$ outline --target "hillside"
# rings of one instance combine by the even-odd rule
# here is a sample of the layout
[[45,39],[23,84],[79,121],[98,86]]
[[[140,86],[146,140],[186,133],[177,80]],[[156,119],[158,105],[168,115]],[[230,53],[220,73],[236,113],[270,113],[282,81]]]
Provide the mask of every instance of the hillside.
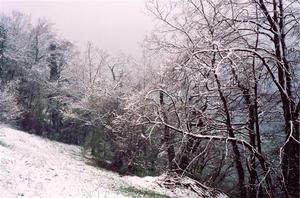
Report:
[[[30,198],[35,197],[49,198],[56,197],[134,197],[168,197],[163,194],[166,194],[171,197],[202,197],[194,192],[178,188],[173,191],[161,188],[156,181],[162,178],[148,177],[142,178],[130,176],[124,176],[122,177],[115,173],[104,170],[93,166],[87,165],[88,160],[82,157],[80,147],[55,142],[33,135],[4,126],[0,127],[0,187],[1,197],[11,198],[14,197],[26,197]],[[203,196],[212,195],[212,190],[203,186]]]

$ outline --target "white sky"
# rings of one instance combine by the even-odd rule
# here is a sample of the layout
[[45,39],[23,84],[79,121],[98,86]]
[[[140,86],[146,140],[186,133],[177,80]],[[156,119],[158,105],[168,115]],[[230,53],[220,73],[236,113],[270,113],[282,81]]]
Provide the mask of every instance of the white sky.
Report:
[[61,35],[67,39],[77,43],[80,47],[85,46],[86,41],[91,41],[100,48],[104,49],[113,54],[122,51],[127,54],[130,54],[137,58],[141,57],[141,50],[139,42],[142,42],[146,34],[150,32],[153,26],[151,17],[147,16],[145,9],[144,0],[83,0],[79,1],[71,0],[37,0],[33,1],[25,0],[18,1],[6,0],[0,0],[0,12],[9,13],[14,10],[24,12],[22,13],[30,14],[33,20],[39,18],[44,18],[48,19],[55,24],[55,28]]

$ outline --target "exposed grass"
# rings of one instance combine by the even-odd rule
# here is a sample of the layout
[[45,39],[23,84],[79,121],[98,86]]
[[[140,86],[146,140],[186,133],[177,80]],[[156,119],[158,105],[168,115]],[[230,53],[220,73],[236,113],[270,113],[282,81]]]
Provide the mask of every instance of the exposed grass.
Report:
[[157,193],[153,191],[139,189],[131,186],[127,187],[124,187],[124,186],[120,188],[120,191],[125,194],[134,198],[142,197],[147,198],[169,198],[169,196]]
[[9,147],[9,145],[1,141],[0,142],[0,146],[7,147]]

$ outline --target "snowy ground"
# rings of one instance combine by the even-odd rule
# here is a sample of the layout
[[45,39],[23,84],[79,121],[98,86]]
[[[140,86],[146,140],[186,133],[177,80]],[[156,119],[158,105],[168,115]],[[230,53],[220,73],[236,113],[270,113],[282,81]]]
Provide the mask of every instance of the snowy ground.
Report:
[[147,177],[143,178],[127,176],[122,177],[115,173],[111,172],[92,166],[86,164],[87,160],[81,156],[80,147],[63,144],[45,139],[4,126],[0,126],[0,197],[11,198],[19,197],[38,198],[44,198],[85,197],[89,198],[108,197],[128,197],[129,195],[121,191],[122,187],[128,187],[132,185],[136,187],[150,190],[154,190],[163,194],[167,194],[172,197],[197,197],[192,192],[181,196],[176,195],[169,190],[166,190],[158,186],[154,177]]
[[5,198],[16,197],[41,197],[45,198],[60,197],[125,197],[113,189],[120,185],[125,185],[121,178],[116,174],[98,169],[92,166],[86,165],[80,154],[80,148],[55,142],[22,132],[5,127],[0,127],[0,196]]

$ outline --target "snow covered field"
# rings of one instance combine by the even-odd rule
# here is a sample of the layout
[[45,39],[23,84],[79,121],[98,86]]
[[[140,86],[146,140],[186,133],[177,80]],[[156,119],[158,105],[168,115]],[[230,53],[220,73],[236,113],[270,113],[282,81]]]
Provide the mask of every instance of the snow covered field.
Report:
[[130,176],[122,177],[115,173],[85,164],[87,160],[82,157],[80,147],[76,146],[68,145],[52,141],[4,126],[0,126],[0,197],[7,198],[23,197],[34,198],[44,198],[85,197],[89,198],[108,197],[126,197],[130,196],[119,189],[131,186],[150,190],[154,190],[162,194],[167,194],[172,197],[197,197],[197,194],[190,191],[185,194],[174,194],[176,190],[174,192],[162,188],[157,185],[155,177],[148,177],[142,178]]
[[121,197],[126,197],[112,189],[122,185],[126,185],[118,175],[111,172],[104,171],[95,167],[86,165],[80,154],[80,147],[58,143],[19,131],[2,126],[0,129],[0,187],[1,197],[9,198],[12,197],[48,197]]

